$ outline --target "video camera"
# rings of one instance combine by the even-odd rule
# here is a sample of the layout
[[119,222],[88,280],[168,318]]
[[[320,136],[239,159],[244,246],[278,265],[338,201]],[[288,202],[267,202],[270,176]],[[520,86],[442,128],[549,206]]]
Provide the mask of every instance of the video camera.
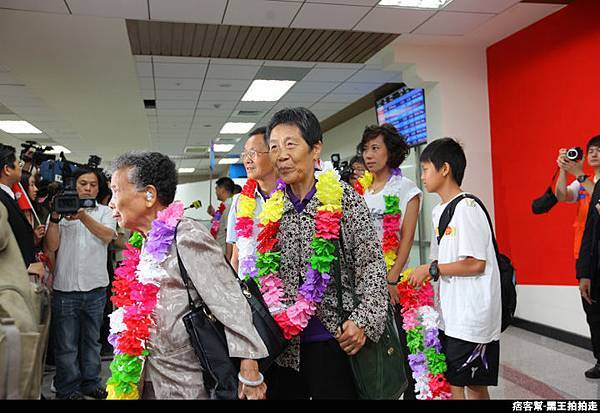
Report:
[[56,155],[44,153],[53,150],[53,146],[43,146],[34,141],[27,140],[25,144],[21,144],[22,149],[20,155],[20,159],[26,163],[30,164],[29,173],[33,167],[39,168],[43,162],[56,159]]
[[331,155],[331,161],[335,170],[340,174],[341,180],[347,183],[350,183],[350,180],[353,174],[353,171],[351,165],[349,165],[348,161],[341,161],[340,154],[336,153]]
[[43,161],[39,168],[40,174],[40,181],[39,196],[46,198],[46,207],[55,212],[65,215],[76,213],[81,208],[94,208],[96,205],[96,199],[83,199],[79,198],[76,188],[76,183],[75,174],[78,169],[83,168],[102,173],[100,168],[101,158],[95,155],[90,156],[87,164],[82,164],[67,160],[64,153],[60,153],[58,161],[57,159]]

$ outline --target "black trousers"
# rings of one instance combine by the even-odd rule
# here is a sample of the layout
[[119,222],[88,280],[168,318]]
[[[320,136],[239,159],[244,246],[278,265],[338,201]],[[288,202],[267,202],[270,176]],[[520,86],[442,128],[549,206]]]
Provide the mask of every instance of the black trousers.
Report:
[[275,364],[271,367],[266,375],[267,389],[267,398],[273,400],[288,400],[307,399],[324,400],[328,399],[343,400],[352,400],[358,398],[348,357],[343,351],[336,340],[334,339],[325,342],[307,343],[301,344],[300,351],[300,371],[279,366]]
[[583,307],[586,314],[586,318],[590,329],[593,352],[595,358],[596,358],[598,365],[600,365],[600,302],[597,301],[590,305],[582,298]]
[[406,374],[407,382],[408,386],[403,395],[403,400],[416,400],[415,385],[417,384],[413,378],[412,373],[408,360],[408,355],[411,353],[407,345],[407,337],[406,333],[402,327],[403,323],[403,319],[401,312],[402,307],[399,304],[394,306],[394,314],[398,332],[400,343],[402,347],[402,351],[404,356],[404,369]]

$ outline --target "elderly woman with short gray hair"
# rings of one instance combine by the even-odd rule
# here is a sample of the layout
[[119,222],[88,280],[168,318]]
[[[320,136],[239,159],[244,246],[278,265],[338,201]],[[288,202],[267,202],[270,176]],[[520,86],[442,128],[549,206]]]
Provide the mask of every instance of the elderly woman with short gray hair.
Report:
[[[251,310],[241,291],[235,275],[227,263],[218,245],[205,227],[197,221],[184,217],[181,203],[174,203],[177,181],[175,165],[168,157],[159,153],[125,153],[114,161],[111,185],[113,195],[110,205],[120,226],[139,232],[144,238],[139,261],[143,268],[137,267],[136,276],[151,278],[152,283],[161,285],[154,292],[155,301],[150,296],[144,303],[150,307],[155,302],[154,308],[146,308],[151,321],[145,347],[149,354],[146,359],[139,388],[143,384],[142,398],[179,399],[209,398],[209,394],[203,383],[200,363],[195,354],[182,319],[190,311],[187,292],[179,269],[177,256],[178,252],[194,286],[213,315],[224,325],[230,357],[241,358],[239,398],[260,399],[266,395],[266,387],[259,372],[257,360],[267,356],[267,350],[252,322]],[[127,344],[126,340],[116,339],[117,353],[123,349],[135,352],[135,344]],[[122,323],[121,328],[127,328],[127,323]],[[121,331],[121,335],[129,332]]]

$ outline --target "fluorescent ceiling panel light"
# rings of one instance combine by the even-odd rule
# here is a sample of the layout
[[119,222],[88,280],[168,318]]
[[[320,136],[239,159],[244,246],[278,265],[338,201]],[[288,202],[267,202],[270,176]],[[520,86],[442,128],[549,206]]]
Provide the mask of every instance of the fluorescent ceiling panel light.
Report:
[[268,102],[280,100],[297,81],[283,80],[254,80],[242,99],[242,101],[257,101]]
[[0,121],[0,129],[8,133],[15,134],[39,134],[44,133],[28,122],[24,121]]
[[380,6],[391,6],[409,8],[437,9],[440,9],[444,7],[449,4],[453,0],[382,0],[377,4]]
[[235,164],[239,162],[239,157],[235,158],[224,158],[219,161],[219,164],[227,165],[228,164]]
[[213,147],[214,152],[220,152],[224,153],[229,152],[233,149],[235,145],[231,144],[214,144]]
[[221,128],[220,134],[245,134],[249,132],[255,125],[255,123],[233,122],[228,122]]
[[179,168],[178,171],[180,173],[193,173],[195,170],[195,168]]
[[63,146],[59,145],[52,145],[52,151],[49,151],[45,153],[52,154],[58,155],[62,152],[66,154],[71,153],[71,151],[67,148]]

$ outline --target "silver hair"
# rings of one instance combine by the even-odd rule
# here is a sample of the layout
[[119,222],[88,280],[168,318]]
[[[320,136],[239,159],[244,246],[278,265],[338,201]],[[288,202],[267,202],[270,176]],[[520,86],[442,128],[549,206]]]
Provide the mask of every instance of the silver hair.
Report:
[[134,185],[138,191],[142,191],[146,186],[151,185],[155,187],[157,191],[159,201],[164,205],[170,204],[174,199],[177,183],[177,174],[175,165],[169,157],[160,153],[154,152],[143,152],[131,151],[117,157],[112,163],[112,168],[113,172],[121,169],[130,168],[128,172],[128,181]]

